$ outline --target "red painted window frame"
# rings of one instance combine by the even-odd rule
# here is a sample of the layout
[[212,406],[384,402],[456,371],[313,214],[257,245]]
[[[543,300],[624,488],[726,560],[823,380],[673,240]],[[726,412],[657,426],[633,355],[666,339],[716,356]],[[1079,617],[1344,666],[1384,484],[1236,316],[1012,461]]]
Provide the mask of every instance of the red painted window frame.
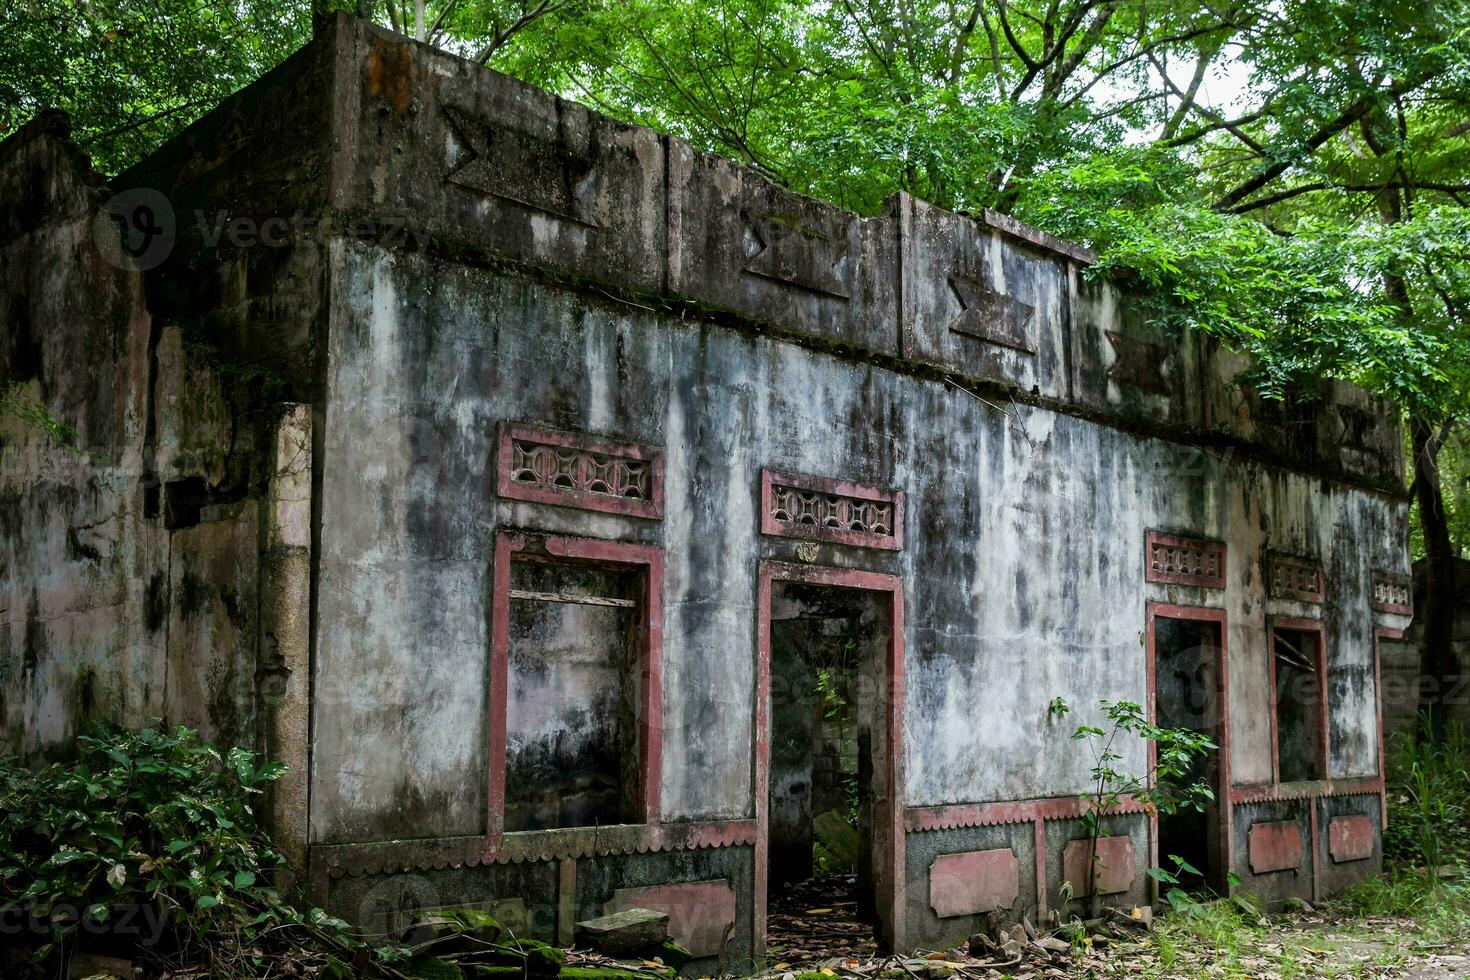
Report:
[[[608,439],[588,434],[523,423],[506,422],[501,424],[498,447],[498,494],[503,498],[529,501],[558,506],[658,520],[664,515],[664,453],[659,447]],[[512,442],[518,439],[604,455],[624,457],[649,463],[650,494],[646,499],[625,498],[567,488],[551,488],[521,483],[512,478]]]
[[1271,725],[1273,786],[1281,786],[1279,763],[1278,699],[1275,648],[1275,636],[1277,628],[1318,633],[1317,674],[1318,727],[1317,740],[1321,775],[1319,779],[1306,782],[1328,784],[1331,780],[1330,732],[1327,673],[1327,646],[1324,621],[1318,619],[1276,616],[1267,619],[1267,635],[1270,695],[1270,717]]
[[[1230,711],[1228,615],[1225,609],[1220,608],[1149,601],[1146,605],[1147,689],[1147,715],[1150,725],[1156,724],[1156,623],[1159,618],[1209,622],[1218,624],[1220,639],[1217,668],[1219,709],[1219,786],[1215,787],[1219,811],[1219,851],[1224,872],[1234,872],[1232,779],[1230,765]],[[1155,810],[1150,817],[1150,866],[1159,867],[1158,842],[1158,815]],[[1148,765],[1151,773],[1156,763],[1156,745],[1148,742]],[[1228,875],[1221,874],[1228,895],[1230,889]]]
[[[501,531],[495,537],[493,561],[491,649],[488,701],[487,860],[492,860],[499,852],[504,834],[504,797],[507,744],[507,706],[510,576],[512,561],[536,543],[541,549],[534,554],[572,565],[620,566],[645,575],[644,604],[638,670],[642,715],[638,728],[640,787],[639,809],[643,825],[657,825],[660,821],[662,730],[662,647],[663,625],[662,588],[664,562],[662,549],[648,545],[588,538]],[[577,833],[585,828],[557,828]]]
[[[904,496],[903,491],[888,491],[842,480],[767,469],[761,469],[760,532],[765,535],[828,542],[838,544],[887,550],[901,550],[903,546]],[[891,504],[893,508],[893,535],[887,536],[872,533],[777,521],[772,515],[774,486],[779,484],[818,493],[857,498]]]
[[[1145,537],[1144,561],[1146,582],[1181,585],[1214,589],[1225,589],[1228,581],[1228,549],[1225,543],[1209,539],[1173,534],[1155,530],[1147,530]],[[1219,577],[1155,572],[1152,566],[1151,553],[1155,545],[1170,547],[1197,547],[1202,550],[1219,552]]]
[[773,586],[776,581],[829,586],[889,594],[890,636],[887,667],[889,684],[886,711],[888,750],[886,785],[890,800],[888,817],[889,853],[876,860],[875,902],[880,919],[897,942],[905,942],[905,844],[903,715],[904,705],[904,582],[899,576],[861,570],[762,559],[758,566],[755,737],[753,778],[756,830],[754,890],[755,940],[757,954],[764,952],[766,929],[766,892],[769,870],[768,840],[771,613]]
[[1383,723],[1384,694],[1382,684],[1381,656],[1380,645],[1383,640],[1401,641],[1406,633],[1403,629],[1384,627],[1375,627],[1373,641],[1375,689],[1375,704],[1378,728],[1378,764],[1377,768],[1378,792],[1380,799],[1380,833],[1388,827],[1388,809],[1386,799],[1386,778],[1385,735]]

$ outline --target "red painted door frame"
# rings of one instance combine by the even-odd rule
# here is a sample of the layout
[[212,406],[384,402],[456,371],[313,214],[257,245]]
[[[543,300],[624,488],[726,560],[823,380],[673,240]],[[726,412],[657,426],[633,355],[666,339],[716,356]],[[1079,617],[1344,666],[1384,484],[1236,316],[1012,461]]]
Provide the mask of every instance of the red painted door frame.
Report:
[[[1217,653],[1216,694],[1218,705],[1218,757],[1216,795],[1218,851],[1223,867],[1219,876],[1226,895],[1231,891],[1228,875],[1234,871],[1233,848],[1233,809],[1231,799],[1229,695],[1228,618],[1225,609],[1180,605],[1151,601],[1146,605],[1147,625],[1147,713],[1150,724],[1156,724],[1156,621],[1160,618],[1217,623],[1219,630],[1220,642]],[[1150,866],[1158,867],[1159,818],[1156,812],[1150,816]],[[1151,773],[1155,763],[1155,746],[1150,742],[1148,765]]]
[[874,786],[887,794],[887,804],[875,799],[874,813],[875,837],[873,852],[875,896],[882,941],[898,949],[905,938],[903,783],[904,628],[902,580],[896,576],[859,570],[764,560],[759,563],[757,608],[758,622],[756,678],[755,752],[753,773],[756,833],[754,891],[754,930],[756,955],[764,953],[766,942],[766,907],[768,876],[770,665],[771,643],[771,604],[774,582],[781,581],[884,593],[890,595],[890,636],[886,667],[888,674],[884,752],[874,759]]

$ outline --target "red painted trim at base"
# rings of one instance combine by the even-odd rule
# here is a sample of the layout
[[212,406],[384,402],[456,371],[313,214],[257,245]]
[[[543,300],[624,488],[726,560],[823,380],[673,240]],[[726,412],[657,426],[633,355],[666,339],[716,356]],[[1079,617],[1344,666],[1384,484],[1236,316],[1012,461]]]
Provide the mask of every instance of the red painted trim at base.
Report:
[[[911,833],[970,827],[1033,822],[1039,820],[1078,819],[1087,811],[1079,797],[1068,796],[1028,800],[973,804],[959,804],[906,808],[904,815],[904,828]],[[1145,806],[1130,796],[1123,796],[1118,805],[1108,812],[1118,814],[1133,814],[1146,812]]]
[[1323,781],[1233,787],[1230,794],[1233,805],[1254,803],[1314,799],[1361,795],[1380,795],[1384,789],[1381,777],[1370,776]]
[[333,877],[427,870],[435,868],[536,862],[617,855],[754,846],[756,830],[753,819],[721,821],[687,821],[504,833],[493,852],[487,836],[312,845],[311,860],[314,872]]

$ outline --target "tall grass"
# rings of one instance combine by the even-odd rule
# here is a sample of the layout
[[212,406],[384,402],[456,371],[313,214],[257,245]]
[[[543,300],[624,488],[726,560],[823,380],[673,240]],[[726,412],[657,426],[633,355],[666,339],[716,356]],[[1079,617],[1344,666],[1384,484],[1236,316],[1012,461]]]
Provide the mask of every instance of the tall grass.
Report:
[[1461,724],[1451,722],[1442,740],[1436,742],[1431,735],[1427,717],[1422,719],[1417,739],[1400,732],[1391,737],[1388,759],[1388,784],[1389,822],[1384,834],[1385,863],[1422,868],[1430,877],[1447,864],[1463,866],[1470,861],[1470,743]]
[[1417,738],[1402,732],[1391,737],[1387,762],[1389,821],[1384,833],[1385,872],[1381,876],[1363,881],[1340,897],[1338,907],[1352,914],[1412,919],[1421,940],[1458,939],[1470,932],[1470,774],[1470,741],[1461,725],[1451,722],[1441,740],[1434,741],[1427,718],[1421,718]]

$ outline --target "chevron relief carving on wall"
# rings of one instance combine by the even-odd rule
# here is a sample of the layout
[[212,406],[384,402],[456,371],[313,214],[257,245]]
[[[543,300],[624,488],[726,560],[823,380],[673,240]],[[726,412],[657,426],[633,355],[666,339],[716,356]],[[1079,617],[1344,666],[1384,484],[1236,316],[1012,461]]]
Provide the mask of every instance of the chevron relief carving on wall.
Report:
[[1123,335],[1110,330],[1105,332],[1115,352],[1115,361],[1108,369],[1108,377],[1116,383],[1129,386],[1152,394],[1167,395],[1169,390],[1163,367],[1168,352],[1163,346]]
[[445,175],[444,181],[590,228],[598,227],[587,202],[595,196],[594,155],[575,152],[564,146],[523,133],[492,126],[460,106],[444,105],[442,110],[466,155]]
[[749,274],[790,284],[812,292],[846,301],[851,295],[838,268],[848,256],[847,225],[833,234],[813,227],[792,216],[742,214],[746,228],[745,242],[746,258],[742,271]]
[[948,327],[952,332],[1031,355],[1037,352],[1032,338],[1036,308],[995,290],[983,275],[968,274],[958,269],[948,275],[948,284],[962,307],[961,313]]

